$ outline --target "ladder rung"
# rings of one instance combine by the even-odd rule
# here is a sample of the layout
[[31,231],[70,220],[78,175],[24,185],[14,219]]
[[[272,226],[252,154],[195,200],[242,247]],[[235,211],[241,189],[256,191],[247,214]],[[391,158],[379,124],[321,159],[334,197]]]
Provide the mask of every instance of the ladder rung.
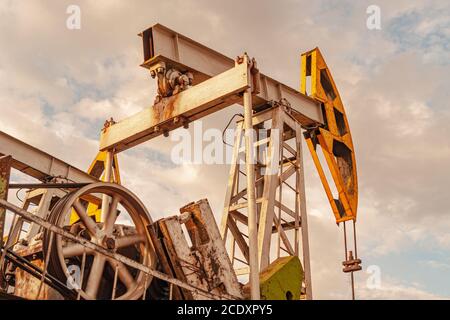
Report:
[[[254,142],[254,147],[257,147],[263,145],[268,144],[270,140],[270,137],[266,138],[265,138]],[[238,148],[238,152],[241,153],[245,152],[246,147],[245,146]]]
[[290,146],[286,143],[284,141],[283,146],[284,148],[288,150],[288,152],[292,154],[294,156],[295,156],[297,152],[296,153],[295,149]]
[[300,192],[297,190],[285,181],[281,182],[284,184],[297,194]]

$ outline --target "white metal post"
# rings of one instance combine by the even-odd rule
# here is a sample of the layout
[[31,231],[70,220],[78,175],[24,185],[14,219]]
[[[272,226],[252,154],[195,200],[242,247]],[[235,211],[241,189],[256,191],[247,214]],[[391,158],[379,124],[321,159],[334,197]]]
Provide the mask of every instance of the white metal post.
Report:
[[251,88],[245,90],[243,98],[244,106],[244,120],[245,138],[246,160],[247,189],[248,222],[249,244],[250,289],[251,293],[251,300],[260,300],[259,273],[258,250],[258,235],[256,210],[255,181],[254,158],[254,147],[253,126],[252,121],[253,117],[252,110],[252,95]]
[[[112,170],[112,166],[114,154],[115,153],[111,150],[106,153],[105,165],[104,180],[106,182],[111,182]],[[110,197],[108,195],[104,194],[103,195],[102,199],[101,218],[101,222],[105,222],[106,220],[106,215],[108,214],[109,208]]]

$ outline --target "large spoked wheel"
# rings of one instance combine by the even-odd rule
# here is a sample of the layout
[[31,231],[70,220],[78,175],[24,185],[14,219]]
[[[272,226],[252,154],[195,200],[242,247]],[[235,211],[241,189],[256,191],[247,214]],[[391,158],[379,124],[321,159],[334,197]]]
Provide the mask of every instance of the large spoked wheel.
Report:
[[[59,201],[50,214],[49,221],[80,237],[84,238],[103,247],[109,251],[123,255],[148,267],[155,268],[156,264],[156,258],[151,241],[147,235],[146,226],[152,222],[148,212],[140,200],[132,193],[121,185],[100,182],[88,185],[67,195]],[[121,299],[125,300],[140,299],[151,283],[152,277],[104,255],[99,252],[88,249],[82,245],[55,234],[52,239],[49,232],[44,233],[44,249],[48,248],[52,240],[48,271],[65,283],[69,280],[77,284],[80,296],[84,299]],[[93,217],[88,216],[87,210],[88,202],[93,202],[101,203],[102,197],[107,197],[108,201],[107,211],[102,222],[98,224]],[[78,216],[80,221],[70,225],[70,217],[74,210]],[[78,268],[78,282],[74,274],[74,267]]]

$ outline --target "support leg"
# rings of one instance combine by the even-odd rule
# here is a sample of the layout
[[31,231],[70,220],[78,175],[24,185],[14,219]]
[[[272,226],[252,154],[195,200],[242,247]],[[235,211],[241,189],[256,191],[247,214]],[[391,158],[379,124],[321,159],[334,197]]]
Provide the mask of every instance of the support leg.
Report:
[[304,181],[304,173],[303,156],[302,141],[301,137],[302,135],[300,126],[296,124],[296,133],[297,155],[298,172],[297,177],[297,187],[300,207],[301,227],[302,248],[303,252],[303,264],[305,276],[306,294],[306,300],[312,300],[312,286],[309,245],[308,227],[306,205],[306,197]]
[[254,153],[253,127],[252,120],[253,116],[252,111],[252,96],[251,89],[247,89],[244,93],[244,119],[245,135],[246,157],[247,192],[248,200],[248,218],[249,240],[249,252],[250,278],[251,300],[260,300],[259,274],[258,251],[258,240],[257,236],[258,232],[257,227],[255,186]]

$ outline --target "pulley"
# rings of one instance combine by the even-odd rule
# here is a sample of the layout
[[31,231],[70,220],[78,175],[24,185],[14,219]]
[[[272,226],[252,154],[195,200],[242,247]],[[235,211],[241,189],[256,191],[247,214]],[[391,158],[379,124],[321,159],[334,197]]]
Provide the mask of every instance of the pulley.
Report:
[[[148,212],[140,200],[132,193],[119,184],[101,182],[88,185],[68,194],[57,203],[49,215],[49,221],[69,231],[78,237],[102,246],[110,252],[125,256],[151,268],[156,268],[156,258],[152,244],[146,232],[146,226],[152,222]],[[46,228],[43,245],[45,257],[50,249],[49,256],[48,272],[63,282],[71,285],[78,293],[79,298],[88,299],[138,299],[143,296],[152,281],[152,277],[140,271],[133,269],[118,261],[93,250],[88,249],[80,243],[76,243],[65,239],[60,235],[52,234]],[[101,199],[105,194],[109,200],[109,209],[104,221],[98,222],[87,214],[88,203],[96,203],[101,204]],[[80,218],[76,224],[70,224],[70,218],[73,209]]]

